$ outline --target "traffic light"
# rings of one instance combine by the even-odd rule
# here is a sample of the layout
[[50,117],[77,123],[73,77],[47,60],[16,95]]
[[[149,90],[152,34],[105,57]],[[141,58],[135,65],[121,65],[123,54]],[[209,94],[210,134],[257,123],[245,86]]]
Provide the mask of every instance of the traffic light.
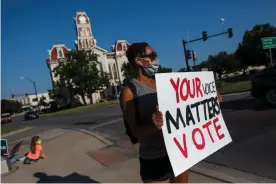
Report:
[[231,38],[233,35],[232,28],[228,28],[228,38]]
[[207,32],[205,31],[203,31],[202,34],[203,41],[206,41],[207,39]]
[[188,60],[191,59],[191,51],[189,50],[187,50],[187,54],[186,52]]
[[193,51],[192,55],[193,53],[193,61],[196,61],[197,59],[197,55],[195,51]]

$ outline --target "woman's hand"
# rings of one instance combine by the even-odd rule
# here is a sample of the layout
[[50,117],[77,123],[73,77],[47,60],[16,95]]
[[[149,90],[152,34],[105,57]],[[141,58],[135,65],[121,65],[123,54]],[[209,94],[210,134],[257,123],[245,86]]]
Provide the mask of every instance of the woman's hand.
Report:
[[220,104],[223,100],[223,97],[222,96],[218,91],[217,94],[219,102]]
[[156,111],[157,112],[153,113],[152,118],[154,125],[159,129],[161,129],[163,125],[163,116],[162,112],[159,111],[159,106],[157,105],[156,107]]

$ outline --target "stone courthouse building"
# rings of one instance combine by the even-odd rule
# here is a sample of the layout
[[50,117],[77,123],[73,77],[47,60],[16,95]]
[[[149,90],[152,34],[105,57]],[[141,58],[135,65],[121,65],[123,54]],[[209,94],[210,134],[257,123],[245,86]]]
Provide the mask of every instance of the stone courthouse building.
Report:
[[[97,46],[97,42],[92,32],[91,22],[90,19],[85,12],[77,12],[74,18],[75,27],[76,31],[76,35],[75,46],[77,50],[91,50],[98,55],[98,59],[99,63],[98,68],[100,70],[111,74],[111,78],[109,87],[104,90],[101,90],[93,94],[93,103],[97,103],[102,99],[116,98],[116,94],[119,92],[120,86],[123,82],[124,78],[122,74],[121,70],[123,63],[128,62],[125,53],[130,44],[125,40],[119,40],[115,41],[115,44],[111,46],[111,52],[101,47]],[[59,60],[65,59],[65,54],[72,49],[67,47],[63,44],[52,45],[52,49],[48,50],[49,58],[46,59],[46,62],[50,71],[52,82],[55,82],[59,80],[58,77],[54,77],[53,69],[59,64]],[[88,97],[86,102],[89,103]],[[83,103],[81,99],[79,100]]]

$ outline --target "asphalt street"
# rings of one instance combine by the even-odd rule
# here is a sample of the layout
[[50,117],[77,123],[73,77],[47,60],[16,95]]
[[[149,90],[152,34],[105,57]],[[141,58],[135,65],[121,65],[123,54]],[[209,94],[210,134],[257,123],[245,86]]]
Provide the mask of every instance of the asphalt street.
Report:
[[[205,161],[233,168],[263,176],[276,179],[276,146],[276,109],[267,106],[259,100],[251,98],[249,93],[239,93],[241,94],[229,95],[224,96],[224,101],[221,105],[223,116],[233,140],[233,142],[217,152],[205,159]],[[23,117],[15,117],[12,123],[2,125],[2,128],[8,128],[22,126],[34,127],[30,130],[6,138],[13,143],[21,139],[32,136],[39,133],[55,129],[84,129],[96,131],[103,136],[116,143],[125,138],[125,131],[119,106],[115,107],[106,108],[67,115],[51,116],[42,117],[36,120],[23,122]]]

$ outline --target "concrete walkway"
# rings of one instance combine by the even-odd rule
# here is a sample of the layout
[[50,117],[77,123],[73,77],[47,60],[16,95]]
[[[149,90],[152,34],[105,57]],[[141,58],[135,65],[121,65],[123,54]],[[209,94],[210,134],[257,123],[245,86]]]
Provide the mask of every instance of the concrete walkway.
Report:
[[[131,145],[126,142],[119,145],[112,145],[111,142],[96,134],[90,134],[89,132],[75,131],[71,130],[53,139],[43,140],[43,147],[47,158],[31,165],[24,165],[21,163],[16,164],[19,168],[18,170],[8,175],[2,176],[1,182],[6,183],[33,183],[37,182],[60,183],[80,183],[87,182],[91,183],[98,182],[114,183],[127,182],[131,182],[140,183],[138,156],[136,149]],[[212,177],[200,172],[200,168],[191,170],[189,183],[223,183],[222,179]],[[24,145],[20,151],[21,156],[29,150],[28,145]],[[205,167],[205,169],[210,170],[209,168]]]

